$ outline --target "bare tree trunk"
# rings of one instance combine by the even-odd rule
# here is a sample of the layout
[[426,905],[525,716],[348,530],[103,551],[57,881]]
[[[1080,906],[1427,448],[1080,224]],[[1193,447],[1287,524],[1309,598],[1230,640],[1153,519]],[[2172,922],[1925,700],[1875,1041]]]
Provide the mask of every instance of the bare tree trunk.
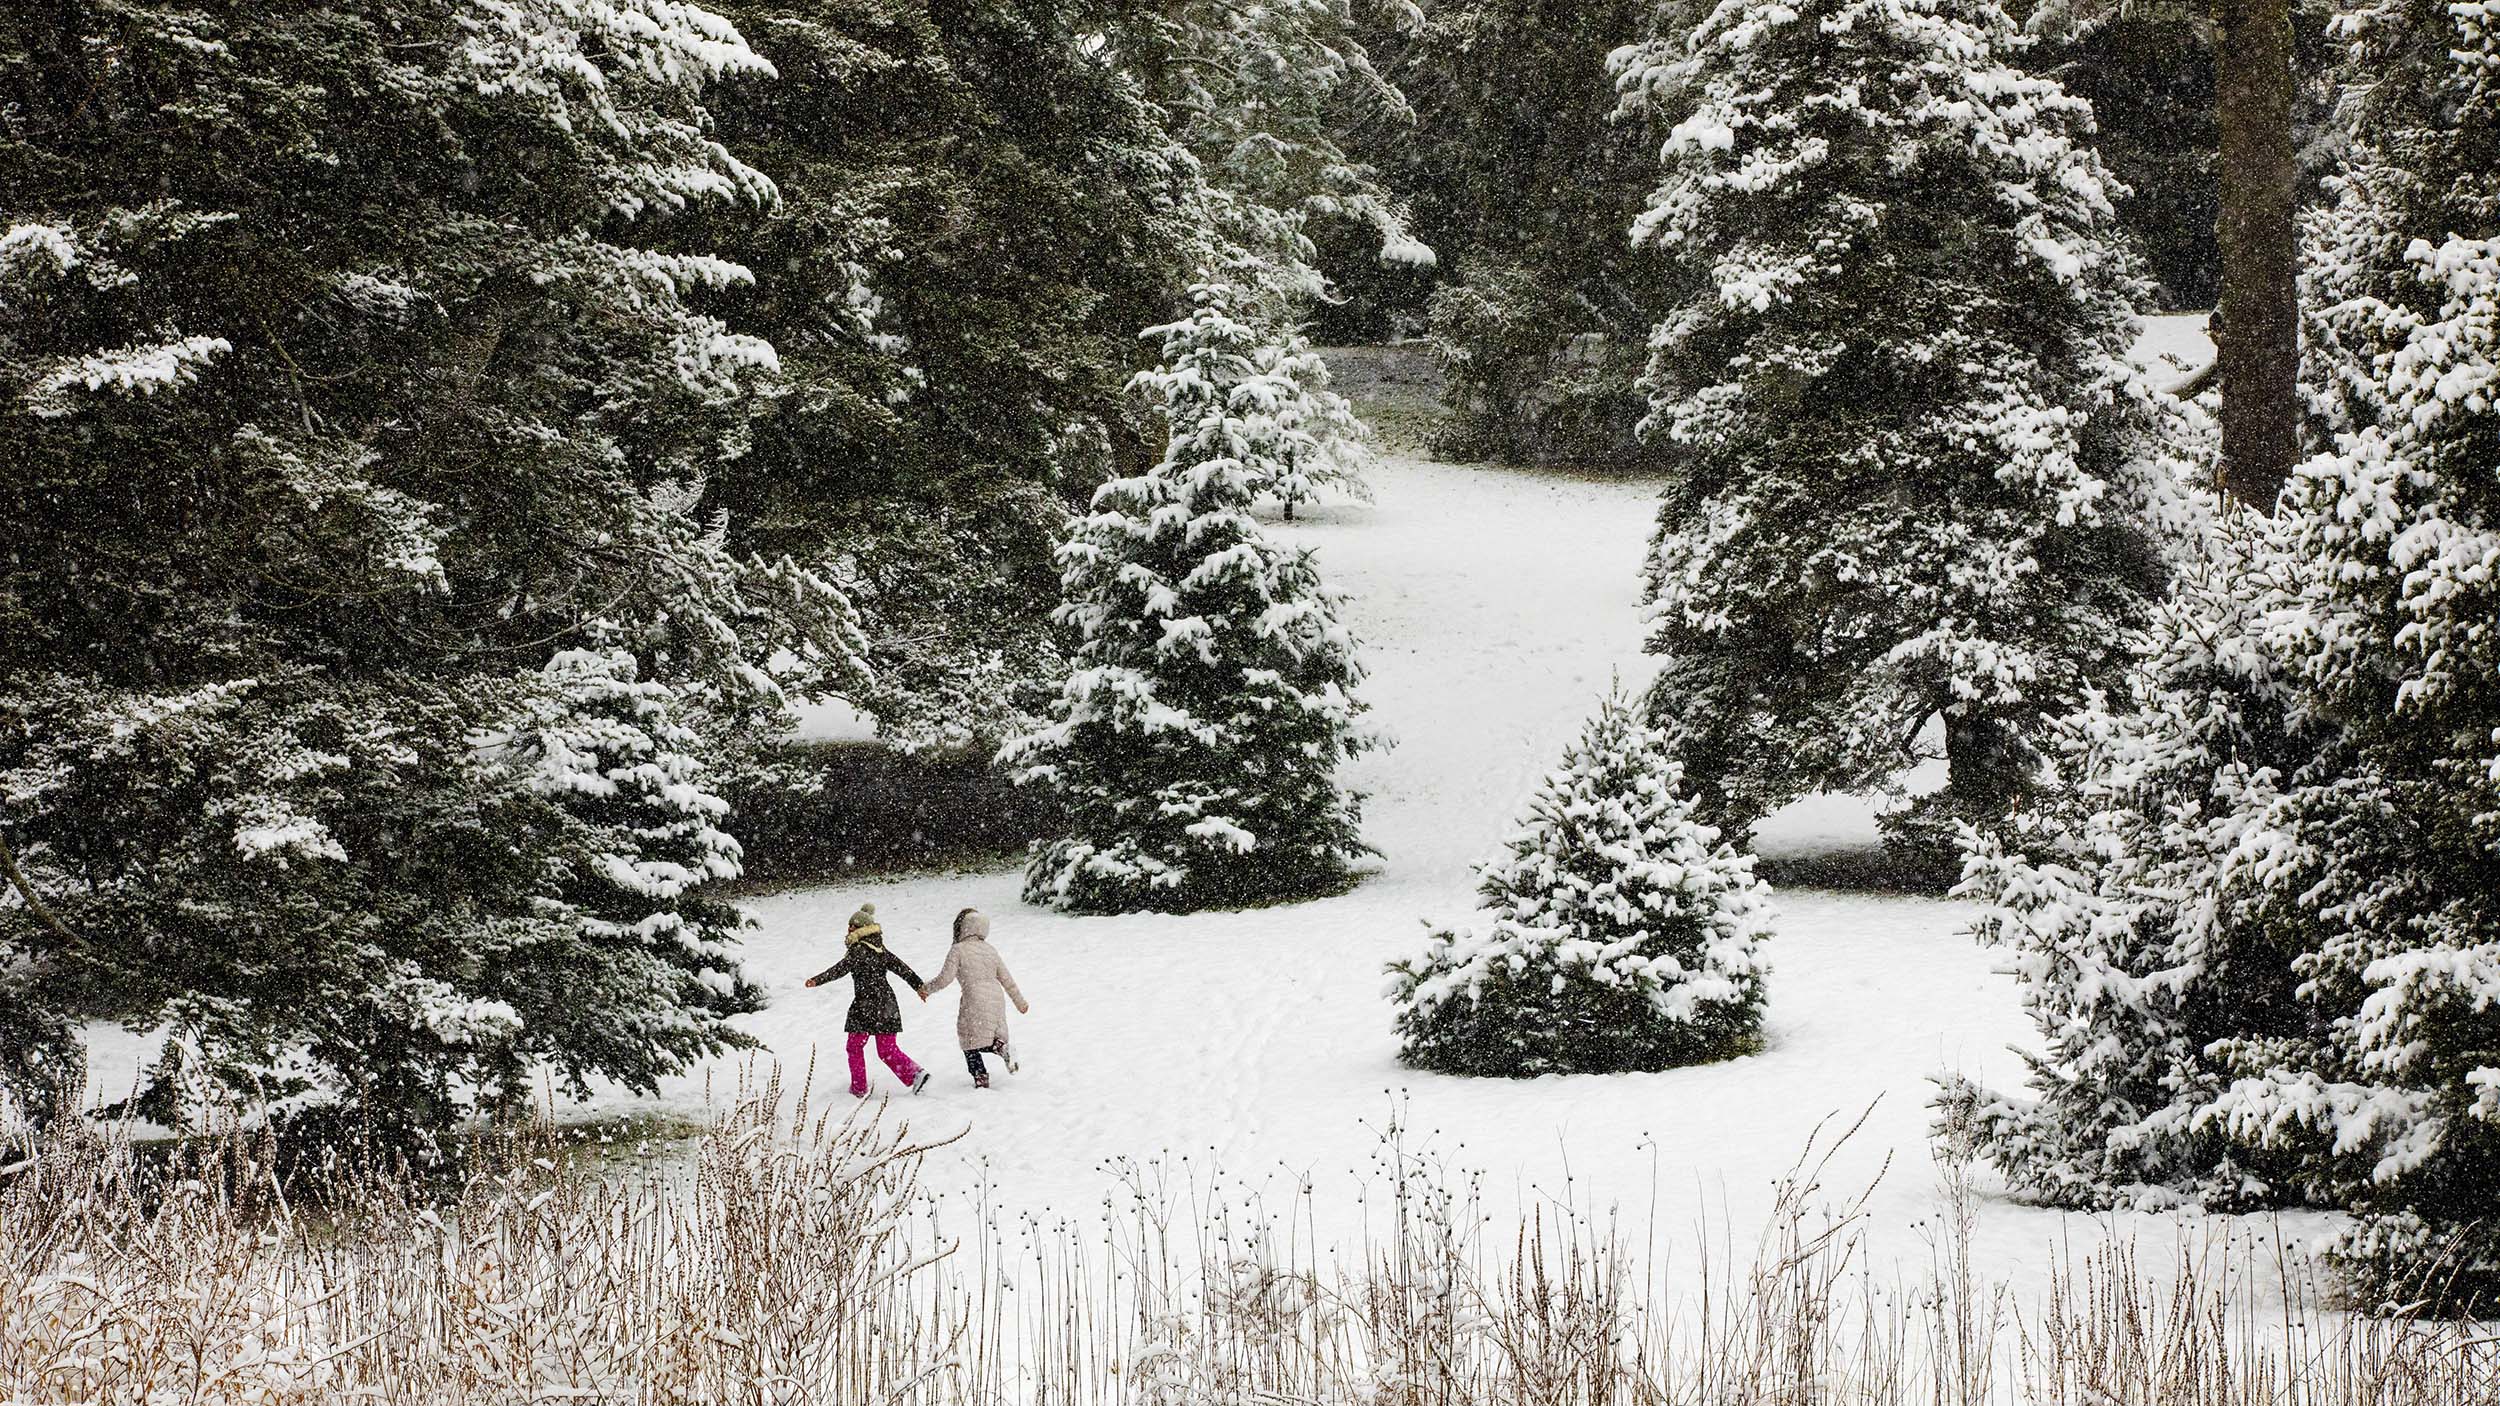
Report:
[[1997,819],[2011,812],[2037,782],[2038,763],[2018,732],[2003,719],[1981,715],[1948,714],[1944,718],[1949,790],[1967,816]]
[[2297,236],[2294,217],[2297,179],[2292,116],[2294,77],[2288,0],[2215,0],[2215,51],[2220,147],[2220,210],[2217,227],[2221,269],[2221,303],[2216,315],[2217,368],[2222,389],[2220,486],[2227,496],[2270,514],[2298,455],[2298,367]]

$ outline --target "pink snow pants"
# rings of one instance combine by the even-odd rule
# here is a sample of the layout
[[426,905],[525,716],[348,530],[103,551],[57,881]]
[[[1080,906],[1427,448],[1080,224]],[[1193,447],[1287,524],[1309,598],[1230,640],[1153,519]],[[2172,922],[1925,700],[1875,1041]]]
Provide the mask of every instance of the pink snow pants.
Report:
[[[911,1085],[920,1073],[919,1067],[901,1050],[896,1034],[882,1033],[873,1036],[881,1060],[892,1073],[907,1086]],[[865,1032],[854,1032],[847,1035],[847,1052],[851,1084],[850,1091],[854,1097],[865,1097],[869,1087],[865,1056],[867,1046],[872,1036]]]

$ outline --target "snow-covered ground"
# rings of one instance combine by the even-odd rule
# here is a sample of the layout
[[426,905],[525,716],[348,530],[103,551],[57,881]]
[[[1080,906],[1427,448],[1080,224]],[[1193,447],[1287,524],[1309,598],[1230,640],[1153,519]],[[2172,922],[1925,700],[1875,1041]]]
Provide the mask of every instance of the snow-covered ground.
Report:
[[2151,371],[2156,385],[2177,388],[2214,363],[2216,352],[2209,331],[2209,312],[2162,314],[2145,318],[2143,331],[2133,350],[2134,358]]
[[[1375,473],[1376,504],[1324,507],[1283,531],[1318,550],[1325,573],[1346,591],[1372,673],[1364,692],[1397,744],[1354,769],[1381,869],[1349,894],[1310,903],[1192,917],[1065,918],[1022,905],[1015,871],[808,890],[756,900],[747,965],[771,989],[771,1008],[742,1022],[788,1065],[817,1055],[816,1097],[841,1097],[840,1028],[848,987],[808,992],[800,983],[838,957],[844,916],[873,900],[894,948],[926,973],[941,959],[952,914],[970,904],[995,915],[997,942],[1035,1008],[1016,1028],[1026,1072],[975,1091],[952,1048],[952,994],[907,1011],[906,1049],[939,1071],[927,1094],[901,1108],[919,1133],[966,1135],[936,1158],[935,1184],[962,1189],[990,1176],[992,1205],[1043,1214],[1091,1207],[1110,1189],[1107,1160],[1187,1153],[1232,1172],[1306,1176],[1350,1207],[1357,1173],[1369,1174],[1376,1131],[1403,1097],[1408,1125],[1456,1163],[1485,1171],[1494,1201],[1567,1194],[1585,1204],[1683,1202],[1688,1213],[1723,1206],[1739,1227],[1758,1219],[1772,1184],[1821,1118],[1878,1107],[1835,1181],[1869,1180],[1888,1155],[1898,1164],[1878,1205],[1901,1228],[1932,1210],[1926,1078],[1949,1068],[2011,1081],[2029,1028],[1954,904],[1899,896],[1807,891],[1783,894],[1766,1051],[1723,1066],[1641,1076],[1475,1081],[1418,1074],[1397,1064],[1381,968],[1418,943],[1424,918],[1460,919],[1473,907],[1471,865],[1497,847],[1526,796],[1617,674],[1633,687],[1646,678],[1637,590],[1654,484],[1392,460]],[[1872,804],[1838,797],[1799,806],[1765,827],[1764,848],[1785,856],[1875,845]],[[2060,1230],[2055,1217],[2008,1209],[1987,1230],[2006,1258]],[[705,1094],[702,1076],[679,1080],[661,1102],[693,1108]]]
[[[1453,1167],[1482,1171],[1487,1204],[1505,1211],[1551,1198],[1648,1217],[1697,1265],[1696,1226],[1749,1243],[1784,1172],[1820,1123],[1874,1111],[1824,1183],[1835,1197],[1883,1176],[1867,1226],[1877,1265],[1924,1266],[1940,1197],[1928,1139],[1930,1076],[1950,1069],[2013,1088],[2034,1034],[1958,903],[1890,894],[1804,889],[1781,894],[1765,1050],[1723,1065],[1644,1075],[1479,1081],[1415,1073],[1398,1065],[1381,969],[1420,940],[1424,920],[1460,920],[1473,908],[1471,865],[1494,851],[1530,790],[1612,681],[1646,681],[1637,583],[1657,485],[1637,480],[1391,459],[1374,473],[1375,504],[1323,506],[1276,530],[1317,550],[1326,576],[1345,591],[1372,675],[1363,693],[1397,744],[1354,767],[1380,869],[1348,894],[1303,904],[1194,916],[1063,917],[1022,905],[1015,870],[858,883],[755,899],[746,961],[771,1003],[742,1022],[791,1078],[813,1056],[816,1102],[842,1099],[841,1028],[849,987],[807,991],[802,981],[838,958],[845,915],[872,900],[903,958],[934,973],[958,908],[982,907],[1034,1010],[1015,1025],[1025,1072],[973,1090],[952,1044],[953,993],[907,1010],[906,1049],[937,1072],[926,1095],[894,1103],[917,1134],[961,1137],[933,1155],[928,1182],[950,1200],[980,1195],[1006,1215],[1085,1218],[1118,1188],[1106,1163],[1170,1156],[1281,1190],[1309,1181],[1304,1213],[1324,1236],[1353,1234],[1382,1126],[1394,1115]],[[2178,1235],[2202,1242],[2230,1227],[2189,1216],[2075,1217],[1992,1198],[1983,1206],[1974,1241],[1980,1268],[2030,1298],[2045,1289],[2049,1251],[2076,1252],[2115,1232],[2166,1250]],[[1759,846],[1770,859],[1820,858],[1817,873],[1872,867],[1876,803],[1831,796],[1801,803],[1765,824]],[[736,1080],[734,1060],[673,1080],[656,1100],[601,1098],[602,1112],[698,1112]],[[99,1084],[128,1086],[127,1051],[98,1049]],[[2155,329],[2163,351],[2202,335],[2199,322]]]
[[[1809,889],[1782,893],[1765,1051],[1746,1060],[1661,1074],[1478,1081],[1415,1073],[1397,1064],[1381,967],[1417,944],[1424,919],[1458,920],[1473,907],[1471,866],[1496,848],[1526,795],[1615,677],[1634,688],[1647,679],[1637,589],[1656,485],[1635,480],[1389,459],[1375,472],[1376,504],[1327,506],[1277,530],[1317,550],[1326,576],[1346,591],[1372,674],[1364,693],[1398,744],[1355,767],[1380,871],[1346,895],[1297,905],[1188,917],[1067,918],[1022,905],[1015,871],[852,885],[758,899],[749,962],[773,1003],[744,1024],[787,1064],[817,1058],[816,1098],[841,1098],[840,1023],[848,990],[805,991],[799,983],[837,957],[844,915],[871,900],[904,958],[933,971],[955,910],[970,905],[995,915],[997,941],[1035,1007],[1016,1027],[1026,1072],[973,1090],[952,1047],[952,994],[907,1011],[906,1049],[939,1072],[926,1095],[894,1104],[919,1133],[963,1136],[934,1157],[932,1185],[1012,1214],[1085,1217],[1116,1189],[1109,1162],[1166,1155],[1284,1190],[1308,1180],[1307,1213],[1324,1233],[1352,1233],[1382,1125],[1394,1115],[1453,1166],[1484,1172],[1487,1203],[1507,1210],[1551,1198],[1656,1219],[1697,1264],[1696,1225],[1710,1224],[1749,1242],[1783,1173],[1821,1121],[1874,1111],[1826,1182],[1834,1196],[1882,1176],[1868,1229],[1877,1260],[1924,1266],[1941,1200],[1928,1137],[1930,1075],[1954,1069],[2012,1088],[2033,1035],[2008,981],[1966,933],[1967,908],[1932,898]],[[2229,1228],[2187,1216],[2076,1217],[1990,1198],[1976,1228],[1979,1266],[2030,1296],[2045,1289],[2049,1251],[2078,1251],[2114,1232],[2166,1249],[2179,1235],[2201,1243]],[[1772,859],[1820,858],[1835,873],[1874,865],[1876,802],[1833,796],[1800,803],[1764,826],[1759,847]],[[698,1106],[706,1078],[675,1083],[664,1105]],[[2184,344],[2200,326],[2154,333]]]

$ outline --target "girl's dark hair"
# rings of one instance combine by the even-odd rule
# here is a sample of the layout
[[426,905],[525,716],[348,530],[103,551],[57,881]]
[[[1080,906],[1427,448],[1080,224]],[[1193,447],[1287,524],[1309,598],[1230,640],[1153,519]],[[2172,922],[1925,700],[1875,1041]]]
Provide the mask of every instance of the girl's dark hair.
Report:
[[976,907],[966,907],[957,914],[953,923],[953,936],[960,937],[963,931],[965,919],[978,911]]

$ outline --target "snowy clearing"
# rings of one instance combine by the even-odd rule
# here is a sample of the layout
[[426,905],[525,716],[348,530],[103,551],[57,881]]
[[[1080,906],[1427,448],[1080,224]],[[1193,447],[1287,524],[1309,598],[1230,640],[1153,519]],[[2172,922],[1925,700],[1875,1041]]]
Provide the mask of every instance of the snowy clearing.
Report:
[[[844,916],[874,901],[895,952],[934,974],[957,909],[983,908],[1034,1012],[1014,1022],[1024,1072],[975,1091],[953,1046],[953,993],[906,1009],[905,1050],[936,1073],[926,1095],[894,1104],[920,1135],[961,1138],[930,1158],[931,1188],[1013,1217],[1086,1218],[1119,1188],[1111,1163],[1166,1158],[1283,1195],[1310,1183],[1305,1215],[1324,1237],[1357,1233],[1383,1126],[1402,1111],[1411,1139],[1458,1171],[1481,1171],[1488,1208],[1557,1201],[1655,1223],[1672,1265],[1698,1266],[1696,1231],[1748,1247],[1783,1174],[1820,1123],[1875,1110],[1825,1183],[1835,1200],[1883,1175],[1868,1228],[1878,1279],[1924,1267],[1941,1201],[1928,1138],[1930,1075],[1957,1070],[2012,1088],[2033,1035],[2008,981],[1966,933],[1967,908],[1927,897],[1809,888],[1780,891],[1764,1052],[1722,1065],[1655,1074],[1478,1081],[1415,1073],[1397,1064],[1382,966],[1418,946],[1426,921],[1464,920],[1474,907],[1472,866],[1495,851],[1527,795],[1617,676],[1636,687],[1648,678],[1637,589],[1656,485],[1645,480],[1387,459],[1372,474],[1376,503],[1324,505],[1275,530],[1318,550],[1325,575],[1344,592],[1372,674],[1363,692],[1396,744],[1354,766],[1379,870],[1346,895],[1297,905],[1193,916],[1064,917],[1021,904],[1017,870],[876,880],[754,899],[745,959],[771,1005],[741,1021],[791,1079],[813,1058],[817,1104],[844,1099],[841,1028],[849,987],[807,991],[801,983],[839,957]],[[2209,1244],[2239,1228],[2270,1241],[2278,1224],[2181,1215],[2075,1216],[1990,1197],[1974,1233],[1978,1267],[2030,1299],[2046,1289],[2050,1257],[2133,1235],[2155,1259],[2176,1243]],[[1876,800],[1821,796],[1774,816],[1758,837],[1765,859],[1840,875],[1877,869]],[[745,1060],[724,1060],[671,1082],[658,1100],[604,1096],[593,1113],[700,1113],[726,1095]],[[93,1082],[106,1095],[129,1088],[140,1044],[99,1031]],[[2193,352],[2202,317],[2157,319],[2146,350]],[[2280,1225],[2296,1241],[2326,1223],[2303,1215]],[[900,1092],[872,1059],[879,1094]]]
[[[1582,1203],[1648,1202],[1653,1176],[1661,1197],[1726,1203],[1738,1226],[1749,1226],[1818,1119],[1883,1101],[1840,1179],[1869,1177],[1888,1153],[1901,1163],[1880,1206],[1906,1224],[1930,1208],[1925,1078],[1945,1068],[2016,1078],[2008,1046],[2029,1036],[2007,983],[1964,935],[1958,906],[1926,899],[1811,891],[1782,893],[1766,1052],[1731,1064],[1655,1075],[1484,1082],[1415,1074],[1397,1065],[1381,968],[1420,942],[1424,919],[1460,920],[1473,908],[1472,865],[1496,849],[1523,800],[1619,671],[1630,685],[1645,679],[1637,588],[1653,490],[1646,483],[1392,460],[1374,474],[1378,503],[1321,508],[1290,528],[1346,592],[1373,672],[1364,692],[1397,744],[1355,769],[1381,870],[1348,895],[1237,914],[1068,918],[1020,904],[1017,872],[868,883],[758,899],[747,966],[772,992],[772,1007],[741,1022],[787,1063],[817,1057],[816,1097],[843,1097],[839,1028],[848,988],[806,992],[799,983],[837,958],[843,917],[873,900],[895,950],[926,974],[935,970],[954,911],[975,905],[995,915],[997,942],[1035,1008],[1015,1025],[1026,1072],[974,1091],[952,1047],[952,995],[907,1013],[906,1049],[939,1072],[928,1093],[905,1109],[919,1132],[968,1134],[936,1159],[939,1184],[976,1185],[988,1163],[996,1206],[1061,1213],[1101,1199],[1110,1158],[1189,1153],[1240,1175],[1270,1171],[1350,1192],[1400,1089],[1411,1102],[1409,1123],[1449,1157],[1529,1196],[1573,1191]],[[1837,797],[1787,812],[1762,837],[1774,857],[1874,844],[1873,805]],[[2054,1233],[2054,1216],[2007,1215],[2007,1235]],[[664,1100],[673,1109],[700,1105],[705,1081],[690,1078]]]
[[[1876,1109],[1826,1185],[1836,1198],[1885,1172],[1869,1231],[1880,1277],[1924,1265],[1940,1199],[1928,1136],[1929,1075],[1955,1069],[2011,1087],[2033,1034],[1990,956],[1966,936],[1963,906],[1930,898],[1812,889],[1781,892],[1765,1052],[1729,1064],[1648,1075],[1474,1081],[1415,1073],[1396,1064],[1381,967],[1418,944],[1425,920],[1463,919],[1473,907],[1471,866],[1495,850],[1525,797],[1618,673],[1631,686],[1647,678],[1636,590],[1655,486],[1641,481],[1388,459],[1375,472],[1376,504],[1327,506],[1280,530],[1319,551],[1328,578],[1345,590],[1373,674],[1364,692],[1397,744],[1356,767],[1380,870],[1348,895],[1293,906],[1188,917],[1067,918],[1020,904],[1015,871],[858,884],[758,899],[748,965],[772,990],[772,1007],[742,1023],[787,1064],[816,1060],[815,1098],[843,1098],[839,1026],[848,992],[799,986],[836,956],[843,916],[874,900],[896,950],[926,973],[936,969],[954,911],[970,904],[994,914],[999,945],[1035,1008],[1015,1025],[1026,1072],[974,1091],[952,1046],[952,995],[907,1012],[906,1049],[938,1073],[924,1097],[896,1104],[920,1133],[964,1136],[933,1159],[932,1184],[1014,1216],[1083,1216],[1118,1188],[1107,1163],[1167,1156],[1284,1192],[1307,1178],[1322,1233],[1352,1232],[1382,1127],[1395,1113],[1455,1170],[1483,1171],[1487,1205],[1527,1207],[1548,1198],[1645,1219],[1691,1263],[1697,1225],[1748,1244],[1783,1173],[1823,1119]],[[2080,1252],[2112,1233],[2142,1238],[2148,1253],[2222,1237],[2233,1223],[2190,1215],[2074,1216],[1990,1199],[1975,1233],[1981,1269],[2029,1296],[2045,1288],[2050,1252]],[[1840,872],[1873,866],[1876,802],[1833,796],[1798,804],[1763,827],[1764,856]],[[707,1079],[680,1080],[663,1105],[698,1108]]]

